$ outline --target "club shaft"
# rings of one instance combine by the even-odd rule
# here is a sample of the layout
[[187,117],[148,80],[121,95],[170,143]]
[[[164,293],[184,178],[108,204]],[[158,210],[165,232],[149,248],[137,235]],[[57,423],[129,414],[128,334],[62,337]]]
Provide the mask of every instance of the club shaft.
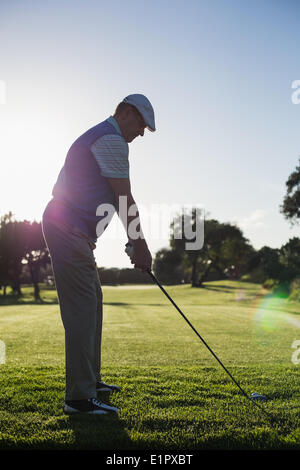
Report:
[[166,296],[185,320],[193,330],[202,342],[207,348],[232,380],[247,399],[249,401],[264,413],[272,422],[276,419],[272,416],[263,408],[256,402],[251,400],[247,394],[231,374],[224,365],[214,352],[198,332],[184,314],[181,310],[176,304],[166,291],[154,275],[151,270],[146,271],[148,272],[154,282],[158,285],[161,290]]
[[227,369],[221,361],[210,347],[194,327],[192,324],[177,305],[176,304],[163,287],[151,271],[149,270],[148,272],[151,277],[155,282],[170,301],[185,320],[193,330],[199,338],[211,353],[225,371],[232,380],[237,386],[242,393],[246,398],[249,398],[247,394],[246,393],[235,379]]

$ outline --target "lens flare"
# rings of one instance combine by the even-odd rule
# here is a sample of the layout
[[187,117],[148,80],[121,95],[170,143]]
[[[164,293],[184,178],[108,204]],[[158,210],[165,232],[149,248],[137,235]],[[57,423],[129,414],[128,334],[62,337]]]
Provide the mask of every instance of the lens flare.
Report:
[[283,300],[282,297],[272,294],[262,295],[258,296],[251,305],[254,309],[253,326],[256,340],[263,345],[267,343],[272,337],[271,334],[279,331],[287,322],[294,327],[300,328],[300,321],[290,314],[284,311],[286,308],[286,300]]
[[278,327],[280,322],[279,313],[274,310],[274,298],[271,296],[267,296],[261,300],[256,310],[255,317],[255,324],[263,330],[267,332],[272,332]]

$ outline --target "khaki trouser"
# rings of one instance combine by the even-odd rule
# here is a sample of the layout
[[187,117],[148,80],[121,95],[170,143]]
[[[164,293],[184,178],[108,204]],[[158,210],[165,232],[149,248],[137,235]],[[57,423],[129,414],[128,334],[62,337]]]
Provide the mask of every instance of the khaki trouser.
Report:
[[102,319],[102,292],[92,248],[87,239],[76,234],[67,228],[43,219],[43,232],[50,253],[61,312],[61,316],[65,331],[66,377],[66,400],[78,400],[96,397],[96,381],[100,379]]

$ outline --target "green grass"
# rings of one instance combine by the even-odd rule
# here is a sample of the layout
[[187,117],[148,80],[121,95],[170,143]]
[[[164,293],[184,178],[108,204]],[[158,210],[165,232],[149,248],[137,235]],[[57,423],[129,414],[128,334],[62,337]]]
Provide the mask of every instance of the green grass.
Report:
[[[267,395],[268,401],[261,406],[275,418],[273,422],[259,409],[246,400],[194,333],[158,288],[154,286],[103,287],[104,297],[104,316],[102,362],[103,378],[108,382],[120,384],[122,392],[111,396],[111,403],[120,408],[119,414],[99,417],[89,416],[66,417],[62,412],[64,397],[64,333],[54,290],[42,290],[43,304],[32,304],[32,288],[25,288],[23,300],[15,305],[1,305],[0,310],[0,338],[6,344],[6,363],[0,365],[0,449],[101,449],[110,450],[133,449],[157,450],[190,449],[300,449],[300,364],[292,363],[292,343],[300,337],[300,303],[274,298],[254,284],[225,281],[206,283],[206,289],[193,289],[187,285],[165,287],[196,328],[249,395],[254,391]],[[103,394],[102,399],[109,402],[109,395]]]

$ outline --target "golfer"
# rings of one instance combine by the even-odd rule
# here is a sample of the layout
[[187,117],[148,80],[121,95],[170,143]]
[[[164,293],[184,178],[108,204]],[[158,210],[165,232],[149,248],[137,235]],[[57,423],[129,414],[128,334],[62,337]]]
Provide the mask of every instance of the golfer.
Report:
[[[71,146],[52,192],[52,198],[44,211],[42,223],[44,236],[51,258],[62,319],[65,331],[66,386],[64,410],[65,414],[84,413],[101,415],[110,412],[118,412],[117,408],[108,405],[97,399],[97,391],[119,391],[119,386],[106,384],[101,378],[102,295],[101,286],[93,253],[97,239],[105,229],[115,210],[121,219],[133,249],[131,261],[135,268],[145,271],[151,269],[152,258],[140,227],[138,210],[132,195],[129,175],[128,146],[136,137],[144,135],[145,128],[155,132],[155,121],[153,108],[149,100],[143,94],[133,94],[126,97],[117,107],[114,114],[81,135]],[[132,220],[139,229],[140,237],[132,236],[129,225]],[[128,209],[133,206],[136,210],[134,216],[128,216]],[[125,202],[126,215],[120,209],[119,201]],[[109,211],[110,217],[106,218]]]

